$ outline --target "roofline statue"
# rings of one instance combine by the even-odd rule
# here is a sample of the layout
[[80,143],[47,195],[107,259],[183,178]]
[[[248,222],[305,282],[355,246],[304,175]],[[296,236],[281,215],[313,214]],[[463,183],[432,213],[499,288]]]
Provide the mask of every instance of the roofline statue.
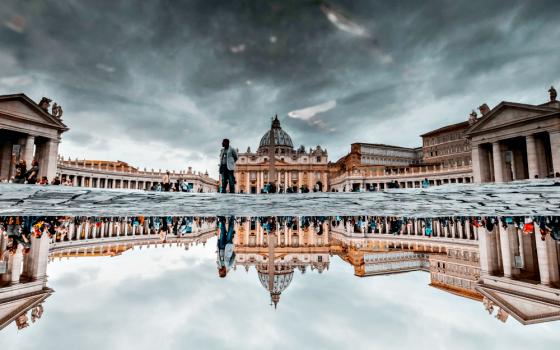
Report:
[[557,97],[557,92],[553,86],[551,86],[549,90],[548,90],[550,98],[550,101],[556,101]]

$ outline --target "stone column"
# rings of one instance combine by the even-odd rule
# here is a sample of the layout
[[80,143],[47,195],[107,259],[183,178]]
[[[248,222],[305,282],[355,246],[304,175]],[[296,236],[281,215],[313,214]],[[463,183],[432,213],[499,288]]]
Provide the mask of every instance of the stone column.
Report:
[[534,135],[531,134],[526,136],[527,159],[528,163],[528,167],[529,179],[534,179],[536,174],[537,176],[538,174],[538,169],[536,149],[536,144]]
[[251,188],[250,175],[250,171],[247,171],[246,174],[246,187],[245,189],[246,193],[251,193]]
[[7,282],[11,284],[15,284],[19,283],[20,277],[22,272],[23,254],[23,245],[19,244],[14,255],[11,255],[8,257],[7,272],[1,275],[0,277],[3,282]]
[[549,132],[550,138],[551,152],[553,167],[553,171],[556,175],[556,173],[560,173],[560,130],[556,130],[558,131],[553,131]]
[[510,237],[507,228],[504,228],[500,221],[497,225],[498,227],[500,238],[500,246],[502,254],[503,267],[504,273],[504,277],[511,278],[512,276],[512,262],[513,264],[511,250]]
[[535,224],[535,237],[539,272],[540,274],[541,284],[548,286],[559,281],[558,260],[557,261],[555,242],[549,235],[545,235],[545,240],[541,240],[540,228]]
[[493,156],[494,178],[494,182],[498,183],[504,181],[503,170],[503,156],[500,141],[497,141],[492,143],[493,152]]
[[488,151],[483,148],[479,145],[473,145],[472,150],[472,158],[473,178],[475,183],[481,183],[490,181],[490,177],[488,155]]
[[477,227],[476,229],[478,233],[479,241],[480,267],[481,265],[481,275],[493,275],[498,269],[499,265],[497,253],[496,228],[492,231],[488,231],[485,227]]
[[40,176],[46,176],[50,182],[56,176],[57,166],[58,150],[59,140],[49,139],[44,146],[44,150],[41,156],[46,158],[42,162],[44,168],[39,170]]
[[2,145],[1,143],[0,158],[0,177],[4,179],[8,179],[8,177],[10,174],[11,158],[12,152],[12,146],[13,148],[11,141],[6,140]]
[[23,159],[25,160],[28,168],[30,168],[33,160],[34,154],[34,149],[35,137],[31,135],[28,135],[26,139],[25,144]]

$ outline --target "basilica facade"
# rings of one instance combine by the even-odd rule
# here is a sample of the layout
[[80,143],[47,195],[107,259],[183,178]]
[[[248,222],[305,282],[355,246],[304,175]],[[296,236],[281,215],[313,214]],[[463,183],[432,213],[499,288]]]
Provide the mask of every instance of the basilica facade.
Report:
[[[256,152],[252,152],[249,147],[246,152],[238,154],[238,159],[236,163],[235,177],[237,182],[236,193],[267,193],[271,184],[275,187],[274,192],[284,193],[318,191],[328,191],[328,155],[327,150],[317,146],[308,150],[303,146],[295,149],[290,135],[281,128],[280,120],[276,117],[271,123],[271,127],[262,137]],[[271,172],[275,178],[268,179]]]

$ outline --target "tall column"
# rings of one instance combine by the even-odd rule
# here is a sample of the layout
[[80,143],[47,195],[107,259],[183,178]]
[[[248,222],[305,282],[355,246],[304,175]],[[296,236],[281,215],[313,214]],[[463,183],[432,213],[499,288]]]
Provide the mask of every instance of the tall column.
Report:
[[548,235],[545,236],[545,240],[542,241],[539,226],[535,225],[535,237],[539,272],[540,274],[541,284],[548,286],[559,281],[558,261],[556,253],[555,241]]
[[34,154],[34,147],[35,137],[31,135],[27,135],[27,137],[25,143],[24,155],[24,159],[26,162],[28,168],[30,168],[33,160]]
[[44,149],[41,156],[46,158],[42,162],[43,169],[40,169],[40,176],[46,176],[50,182],[56,176],[57,166],[58,150],[59,140],[49,139],[44,146]]
[[494,182],[500,183],[499,182],[504,182],[503,169],[503,158],[501,146],[500,141],[495,141],[497,142],[492,143],[493,153],[494,178]]
[[481,275],[492,275],[499,269],[499,265],[497,253],[496,226],[493,231],[489,231],[484,227],[477,227],[476,230],[478,231],[479,243],[480,264],[481,268]]
[[497,225],[498,227],[500,238],[500,246],[502,254],[504,277],[511,278],[512,276],[512,259],[510,239],[509,233],[507,228],[504,228],[502,224],[498,223]]
[[536,144],[535,140],[534,135],[531,134],[526,136],[526,140],[527,156],[528,165],[529,179],[534,179],[536,174],[537,176],[538,174],[538,169],[536,149]]
[[0,151],[0,178],[4,178],[6,179],[9,177],[10,173],[11,160],[12,150],[12,146],[13,148],[11,141],[6,140],[4,143],[0,143],[1,148]]
[[553,166],[553,170],[554,174],[559,173],[560,173],[560,130],[556,130],[558,131],[553,131],[549,132],[550,138],[551,153]]
[[488,156],[488,151],[479,145],[473,145],[471,150],[472,154],[472,158],[473,178],[475,183],[481,183],[490,181],[489,161]]
[[246,185],[245,192],[247,193],[251,193],[251,189],[250,176],[250,171],[247,171],[246,174]]

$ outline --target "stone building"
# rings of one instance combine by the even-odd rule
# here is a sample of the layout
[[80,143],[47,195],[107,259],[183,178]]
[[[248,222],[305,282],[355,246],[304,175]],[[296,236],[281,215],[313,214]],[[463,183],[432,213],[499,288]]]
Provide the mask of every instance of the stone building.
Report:
[[58,149],[62,134],[69,129],[62,121],[62,109],[56,103],[50,108],[51,99],[44,98],[38,104],[24,94],[0,95],[0,179],[11,179],[15,173],[15,164],[21,159],[25,160],[29,169],[33,160],[37,160],[39,164],[39,178],[43,176],[52,179],[56,173]]
[[471,151],[468,139],[465,136],[465,132],[470,126],[476,122],[477,119],[475,111],[469,118],[469,120],[445,126],[421,135],[422,139],[423,159],[423,164],[442,164],[444,167],[470,165],[471,163]]
[[[236,164],[235,177],[237,182],[236,193],[262,193],[266,184],[274,183],[280,192],[296,192],[317,190],[322,191],[328,191],[328,157],[327,150],[318,146],[314,149],[305,150],[304,145],[295,150],[291,137],[281,127],[279,119],[277,117],[272,121],[271,128],[262,136],[257,152],[251,152],[249,147],[245,153],[238,153],[239,158]],[[276,179],[268,179],[271,166],[274,170]],[[271,149],[274,149],[274,158],[271,165]]]
[[422,150],[419,148],[411,148],[381,144],[361,143],[353,143],[349,154],[343,157],[337,161],[342,170],[350,170],[370,166],[407,166],[420,163],[422,159]]
[[[144,168],[143,170],[132,166],[125,162],[121,161],[89,160],[79,160],[63,159],[61,156],[58,160],[57,174],[63,181],[69,179],[74,186],[82,187],[103,188],[128,189],[149,189],[154,185],[161,182],[166,172],[160,169],[156,171],[154,169],[148,170]],[[186,181],[193,192],[216,192],[218,187],[217,181],[209,177],[208,173],[194,172],[190,166],[187,170],[175,171],[170,171],[170,181],[173,183],[179,180]]]
[[556,100],[556,91],[551,87],[550,101],[544,104],[536,105],[508,102],[503,101],[491,109],[487,109],[479,121],[466,130],[465,134],[470,141],[472,149],[472,160],[473,174],[475,182],[504,182],[523,179],[529,179],[560,176],[560,102]]

